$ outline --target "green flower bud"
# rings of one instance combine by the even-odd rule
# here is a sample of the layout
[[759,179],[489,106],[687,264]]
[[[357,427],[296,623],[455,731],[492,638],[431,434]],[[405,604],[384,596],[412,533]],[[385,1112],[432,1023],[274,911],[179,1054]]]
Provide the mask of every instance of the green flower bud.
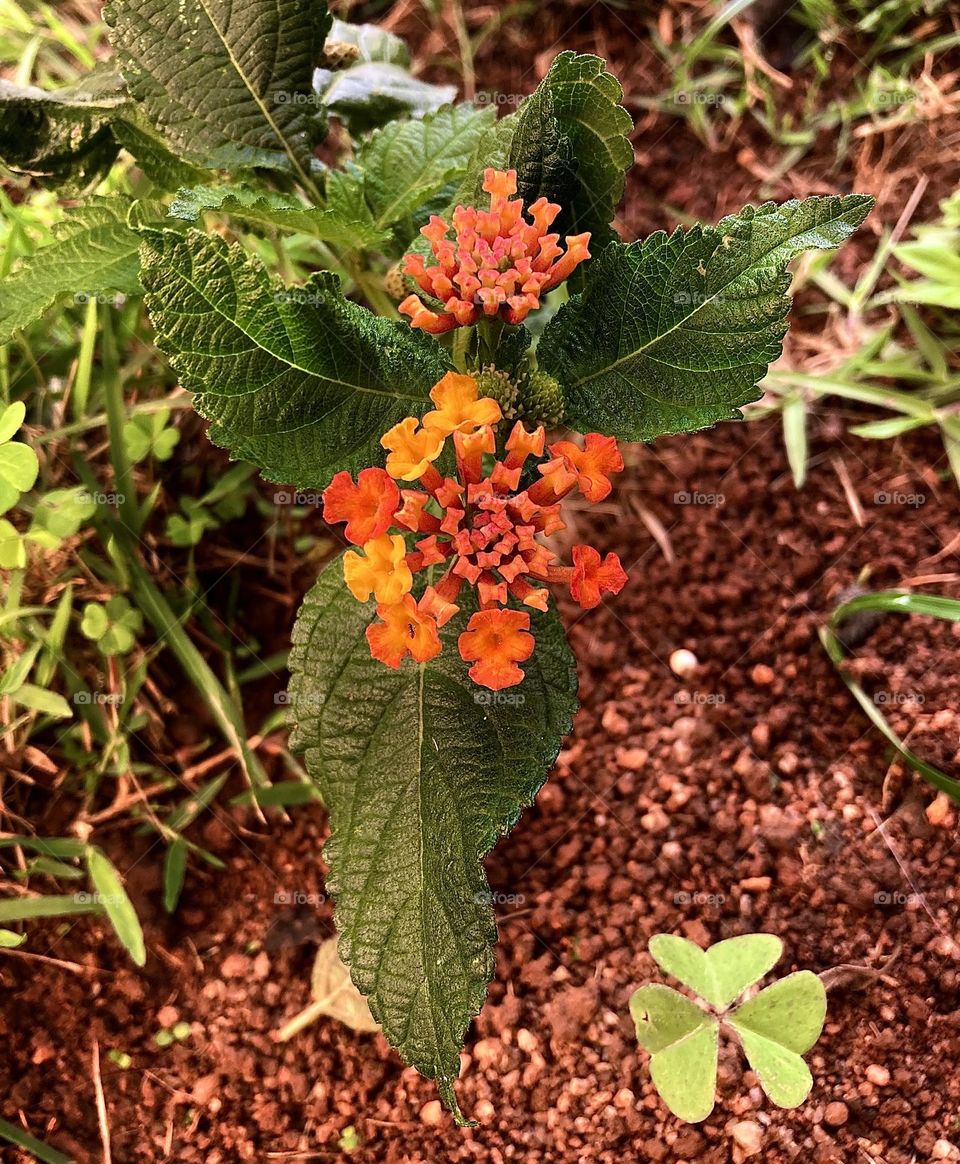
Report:
[[517,387],[506,372],[497,369],[492,365],[488,365],[476,375],[478,386],[478,396],[494,399],[498,403],[505,419],[513,419],[516,415]]
[[543,371],[537,369],[523,379],[519,385],[516,408],[516,415],[529,423],[553,426],[560,424],[563,418],[565,405],[562,387],[557,379]]

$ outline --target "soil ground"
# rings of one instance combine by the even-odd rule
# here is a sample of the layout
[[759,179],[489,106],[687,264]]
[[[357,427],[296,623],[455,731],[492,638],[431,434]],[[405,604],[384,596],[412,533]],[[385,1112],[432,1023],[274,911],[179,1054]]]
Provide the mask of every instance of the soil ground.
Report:
[[[294,1042],[278,1046],[271,1034],[306,1003],[315,944],[334,931],[323,885],[324,812],[312,807],[262,826],[220,807],[196,824],[196,839],[227,861],[226,873],[195,872],[173,920],[160,907],[160,865],[126,830],[97,836],[123,870],[146,929],[149,964],[137,973],[98,921],[32,927],[54,964],[11,955],[0,960],[0,1093],[33,1131],[84,1163],[103,1160],[91,1066],[98,1048],[114,1164],[337,1159],[344,1128],[355,1127],[361,1145],[349,1158],[362,1162],[721,1161],[908,1161],[960,1157],[960,1031],[957,812],[895,765],[821,649],[817,627],[866,569],[875,588],[943,576],[933,589],[956,596],[957,496],[933,434],[874,444],[847,436],[837,413],[813,419],[811,479],[799,493],[790,478],[777,420],[728,426],[630,451],[621,487],[607,505],[577,515],[575,537],[619,552],[632,577],[622,595],[593,613],[564,609],[580,666],[582,708],[549,784],[487,866],[501,905],[496,978],[464,1051],[459,1101],[480,1127],[459,1132],[439,1109],[433,1085],[402,1065],[383,1040],[322,1019]],[[703,944],[758,929],[782,935],[787,952],[780,968],[833,969],[827,1029],[809,1059],[816,1083],[811,1099],[794,1113],[773,1109],[732,1049],[722,1057],[718,1108],[703,1125],[688,1128],[668,1115],[654,1093],[626,1011],[631,990],[660,976],[645,949],[654,932],[680,932]],[[672,224],[666,205],[710,220],[751,200],[778,152],[752,127],[709,155],[681,120],[639,116],[637,162],[621,223],[629,236]],[[914,749],[957,774],[957,633],[949,625],[891,615],[865,631],[851,665]],[[554,6],[544,28],[506,26],[476,64],[486,90],[529,92],[546,58],[530,58],[530,41],[603,52],[631,95],[657,93],[665,76],[614,9]],[[880,192],[876,223],[894,221],[927,160],[939,157],[935,130],[923,125],[879,140],[863,139],[840,160],[827,140],[776,185],[775,197],[854,188]],[[803,293],[797,350],[813,349],[823,320],[815,293]],[[397,18],[426,58],[440,52],[410,7]],[[294,608],[260,602],[257,616],[283,640]],[[931,215],[948,182],[934,168],[917,219]],[[683,680],[667,664],[675,648],[692,650],[700,665]],[[154,1035],[178,1021],[191,1023],[190,1038],[160,1049]],[[846,251],[836,269],[850,273],[873,247],[869,237]],[[106,1056],[113,1049],[131,1056],[124,1070]]]

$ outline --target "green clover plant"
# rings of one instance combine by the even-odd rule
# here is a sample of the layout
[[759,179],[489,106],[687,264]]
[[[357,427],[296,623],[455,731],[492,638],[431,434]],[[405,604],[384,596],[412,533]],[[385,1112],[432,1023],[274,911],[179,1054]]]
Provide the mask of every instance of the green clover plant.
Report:
[[780,1108],[795,1108],[804,1102],[812,1087],[812,1076],[802,1057],[820,1037],[826,1014],[826,991],[818,975],[800,970],[768,986],[736,1007],[731,1004],[768,973],[784,952],[781,939],[769,934],[744,935],[722,941],[705,950],[687,939],[662,933],[651,938],[648,949],[660,967],[698,995],[700,1005],[666,985],[650,984],[635,991],[629,1003],[639,1043],[650,1055],[650,1074],[662,1100],[676,1116],[687,1122],[705,1121],[714,1108],[720,1031],[723,1027],[735,1034],[767,1097]]
[[[15,170],[69,190],[90,190],[123,151],[110,198],[88,196],[66,213],[52,241],[15,269],[0,290],[0,343],[66,296],[143,296],[157,340],[216,443],[282,485],[323,494],[324,515],[351,543],[305,595],[294,632],[288,701],[298,748],[331,816],[326,855],[343,960],[381,1030],[406,1061],[434,1080],[459,1121],[454,1089],[465,1032],[482,1005],[494,968],[495,917],[482,860],[539,792],[576,710],[576,664],[547,584],[561,586],[587,610],[628,581],[617,556],[576,545],[566,565],[541,538],[562,528],[561,500],[574,491],[600,502],[623,464],[618,441],[648,441],[738,418],[781,348],[790,305],[790,263],[807,250],[840,246],[866,218],[874,200],[863,193],[749,206],[719,221],[626,241],[613,224],[634,154],[620,85],[597,56],[560,52],[536,91],[510,115],[453,102],[454,93],[413,80],[403,42],[370,26],[332,25],[324,3],[271,0],[196,5],[178,0],[113,0],[104,10],[115,54],[81,85],[53,95],[0,82],[0,157]],[[126,429],[127,456],[172,454],[172,435],[157,422]],[[123,613],[88,613],[84,625],[113,650],[128,649],[134,631]],[[342,122],[350,147],[340,166],[315,156],[333,118]],[[201,503],[171,522],[170,539],[192,545],[209,512]],[[683,1022],[709,1065],[711,1030],[695,1031],[689,1009]],[[755,1055],[764,1020],[756,1009],[745,1040]],[[547,440],[545,428],[561,423],[581,440]]]

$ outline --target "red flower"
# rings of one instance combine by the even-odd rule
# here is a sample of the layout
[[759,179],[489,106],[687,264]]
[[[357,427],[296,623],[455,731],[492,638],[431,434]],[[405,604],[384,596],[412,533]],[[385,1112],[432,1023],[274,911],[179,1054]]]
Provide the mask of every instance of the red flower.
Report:
[[621,591],[628,577],[615,553],[608,553],[602,561],[598,550],[586,545],[575,545],[572,550],[573,570],[570,585],[571,596],[585,609],[591,609],[599,605],[603,593],[617,594]]
[[346,522],[345,535],[352,544],[360,545],[386,532],[393,522],[393,517],[401,500],[398,486],[382,468],[368,468],[361,471],[355,484],[347,471],[341,471],[334,476],[323,495],[324,505],[323,512],[324,520],[330,523]]
[[476,612],[471,617],[466,631],[460,634],[458,641],[459,652],[464,660],[473,663],[469,670],[470,677],[476,682],[492,690],[499,690],[520,683],[524,677],[523,671],[515,664],[527,660],[534,650],[535,640],[529,632],[530,616],[525,612],[508,609],[490,609]]

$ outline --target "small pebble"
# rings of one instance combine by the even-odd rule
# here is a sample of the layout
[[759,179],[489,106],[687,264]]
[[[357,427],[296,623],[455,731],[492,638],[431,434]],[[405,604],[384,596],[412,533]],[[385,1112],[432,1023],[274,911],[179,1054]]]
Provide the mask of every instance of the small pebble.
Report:
[[865,1074],[867,1079],[876,1086],[880,1087],[884,1087],[888,1085],[890,1081],[890,1071],[880,1065],[872,1064],[867,1067]]
[[751,670],[751,678],[754,684],[758,686],[768,686],[772,685],[775,679],[775,673],[772,668],[765,664],[758,664]]
[[752,1121],[739,1121],[732,1126],[731,1131],[734,1142],[741,1150],[742,1154],[746,1157],[757,1155],[761,1152],[763,1143],[763,1130],[760,1125]]
[[944,793],[940,793],[931,804],[926,807],[926,816],[930,824],[936,827],[942,825],[948,817],[950,808],[950,801],[948,796]]
[[687,678],[695,674],[699,666],[699,662],[696,656],[691,651],[684,649],[679,649],[672,652],[669,659],[669,665],[674,674],[681,678]]
[[419,1115],[422,1123],[429,1126],[437,1126],[441,1124],[443,1120],[443,1109],[440,1100],[430,1100],[421,1107]]
[[824,1122],[830,1127],[837,1128],[841,1127],[847,1123],[849,1116],[849,1111],[845,1103],[838,1101],[834,1101],[827,1105],[824,1112]]
[[955,1157],[956,1153],[954,1145],[949,1140],[941,1139],[934,1144],[931,1154],[933,1159],[950,1159]]

